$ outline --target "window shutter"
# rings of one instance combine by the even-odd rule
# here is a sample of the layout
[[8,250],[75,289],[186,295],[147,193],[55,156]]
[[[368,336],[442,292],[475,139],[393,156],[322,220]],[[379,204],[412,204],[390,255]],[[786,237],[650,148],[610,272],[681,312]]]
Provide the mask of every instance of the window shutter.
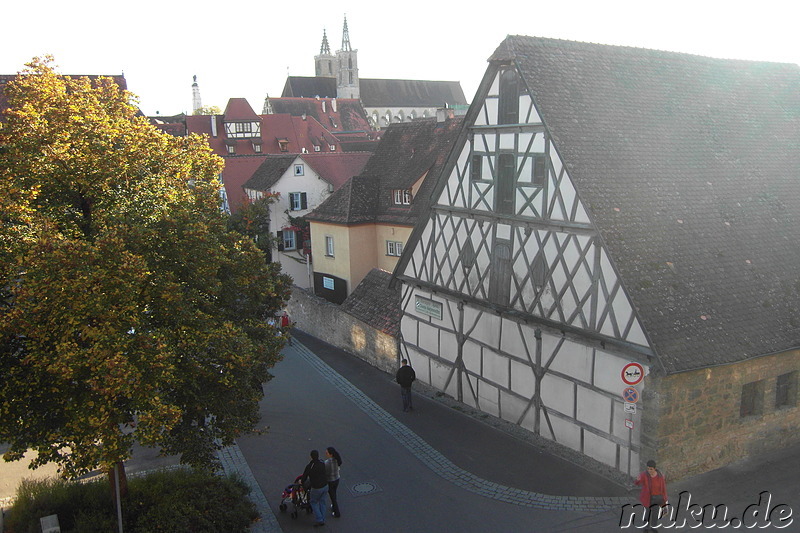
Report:
[[498,110],[498,124],[515,124],[519,123],[519,84],[516,72],[512,67],[500,73],[500,80]]
[[307,209],[307,194],[304,192],[302,192],[301,195],[301,204],[300,208],[304,210],[305,209]]
[[284,249],[283,232],[281,231],[277,231],[278,249],[278,251],[283,251]]

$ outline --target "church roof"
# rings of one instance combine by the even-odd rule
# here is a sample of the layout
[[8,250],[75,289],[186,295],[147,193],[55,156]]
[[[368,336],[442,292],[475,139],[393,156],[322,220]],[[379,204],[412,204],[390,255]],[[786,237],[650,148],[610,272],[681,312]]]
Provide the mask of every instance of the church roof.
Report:
[[[467,103],[459,81],[438,81],[359,78],[361,101],[365,107],[441,107],[448,105],[463,105]],[[307,77],[289,76],[282,92],[282,97],[336,97],[336,79],[325,77]]]
[[510,35],[489,61],[512,61],[518,68],[560,156],[622,280],[654,349],[669,373],[734,362],[761,355],[800,348],[800,245],[800,69],[797,65],[721,59],[645,49]]

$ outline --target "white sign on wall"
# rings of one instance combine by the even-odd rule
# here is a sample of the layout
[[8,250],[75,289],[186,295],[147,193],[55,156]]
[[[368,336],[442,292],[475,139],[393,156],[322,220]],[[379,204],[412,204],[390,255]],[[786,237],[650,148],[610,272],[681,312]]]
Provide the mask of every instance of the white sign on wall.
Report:
[[323,284],[324,289],[334,290],[334,279],[329,277],[323,276],[322,280]]

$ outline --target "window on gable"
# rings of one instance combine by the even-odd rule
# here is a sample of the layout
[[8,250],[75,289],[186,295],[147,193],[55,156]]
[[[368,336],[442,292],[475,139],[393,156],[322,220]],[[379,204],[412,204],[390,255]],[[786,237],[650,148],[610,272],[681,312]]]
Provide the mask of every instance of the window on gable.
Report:
[[777,376],[776,384],[775,408],[787,407],[793,407],[797,405],[798,371],[794,371]]
[[482,179],[483,156],[479,154],[472,154],[470,174],[471,179],[476,181]]
[[461,248],[460,253],[461,262],[464,268],[467,270],[471,269],[475,265],[476,256],[474,248],[471,240],[467,240]]
[[302,164],[295,164],[294,167],[294,175],[297,176],[303,176],[304,174],[304,165]]
[[332,236],[325,236],[325,255],[329,257],[334,257],[334,240]]
[[410,205],[412,200],[411,189],[394,189],[393,192],[393,203],[396,205]]
[[289,195],[289,206],[291,211],[294,211],[307,209],[307,196],[305,192],[290,192]]
[[502,214],[514,214],[515,210],[516,182],[516,156],[512,153],[500,153],[498,157],[497,182],[495,186],[495,212]]
[[398,257],[402,255],[403,247],[403,243],[399,241],[386,241],[386,245],[387,249],[386,255],[390,256],[394,256]]
[[491,259],[488,301],[498,305],[508,305],[510,301],[511,277],[512,271],[511,250],[511,242],[504,239],[496,239]]
[[545,185],[547,164],[547,159],[545,153],[536,153],[531,155],[533,160],[531,180],[533,185],[541,187]]
[[515,69],[509,68],[501,72],[500,76],[498,110],[498,124],[515,124],[519,123],[519,81]]
[[751,416],[762,415],[764,404],[763,400],[764,396],[764,380],[751,382],[743,385],[741,394],[740,413],[741,418]]

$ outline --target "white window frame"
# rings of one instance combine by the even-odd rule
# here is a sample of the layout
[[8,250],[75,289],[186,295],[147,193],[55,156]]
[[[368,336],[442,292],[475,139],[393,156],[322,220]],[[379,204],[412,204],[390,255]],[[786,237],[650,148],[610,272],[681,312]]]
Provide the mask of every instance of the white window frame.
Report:
[[302,164],[295,164],[294,167],[294,176],[304,176],[304,165]]
[[393,192],[393,201],[395,205],[410,205],[412,200],[411,193],[410,189],[395,189]]
[[303,192],[290,192],[288,196],[289,198],[289,211],[299,211],[303,209],[302,204],[302,200]]
[[400,257],[402,255],[403,247],[403,242],[399,241],[386,241],[386,256]]
[[284,251],[289,251],[297,249],[297,232],[294,230],[284,229],[282,233],[283,241],[283,247]]
[[327,235],[325,237],[325,255],[329,257],[335,257],[334,250],[334,240],[333,236]]

